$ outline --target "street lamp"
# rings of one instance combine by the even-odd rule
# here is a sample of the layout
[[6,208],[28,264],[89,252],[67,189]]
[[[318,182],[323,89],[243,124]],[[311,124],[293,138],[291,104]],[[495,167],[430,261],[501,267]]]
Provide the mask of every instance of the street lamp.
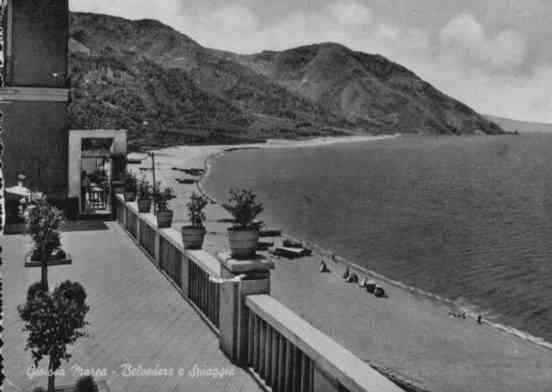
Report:
[[155,153],[152,151],[147,153],[151,158],[152,164],[151,170],[152,170],[153,190],[153,196],[154,214],[155,216],[157,211],[156,208],[156,201],[155,203],[156,197],[156,185],[155,166]]

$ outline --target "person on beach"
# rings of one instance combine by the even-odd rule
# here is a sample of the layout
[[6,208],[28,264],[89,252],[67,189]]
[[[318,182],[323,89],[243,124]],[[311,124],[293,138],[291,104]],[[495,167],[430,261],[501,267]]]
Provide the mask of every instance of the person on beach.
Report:
[[482,316],[480,315],[478,315],[477,320],[478,324],[482,324]]

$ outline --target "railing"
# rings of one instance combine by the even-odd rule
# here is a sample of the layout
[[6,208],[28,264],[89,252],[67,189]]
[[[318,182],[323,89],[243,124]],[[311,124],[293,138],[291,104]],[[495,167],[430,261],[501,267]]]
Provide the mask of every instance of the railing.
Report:
[[[121,195],[117,195],[117,219],[131,234],[134,229],[136,242],[141,246],[163,273],[199,312],[218,334],[221,349],[237,364],[246,366],[257,378],[274,392],[316,392],[321,391],[344,392],[398,392],[402,390],[370,366],[267,294],[270,286],[269,274],[259,274],[258,268],[262,263],[251,269],[252,275],[244,274],[243,270],[251,261],[241,261],[231,268],[224,258],[217,259],[203,250],[184,250],[180,233],[172,229],[159,229],[153,214],[138,214],[136,203],[125,203]],[[240,279],[220,279],[222,267],[226,276],[235,272],[241,275]],[[239,267],[239,272],[231,269]]]
[[155,258],[155,247],[156,235],[155,228],[147,224],[140,224],[139,233],[139,242],[140,244],[148,254],[150,257]]
[[181,268],[183,261],[183,255],[181,251],[164,237],[160,237],[159,242],[159,267],[180,287],[182,287],[181,280]]
[[220,285],[211,281],[209,278],[209,274],[196,264],[192,262],[189,265],[189,298],[206,316],[218,329],[219,325],[219,317],[220,295]]
[[249,314],[248,355],[247,365],[275,392],[283,391],[312,392],[314,381],[314,368],[311,359],[262,318],[251,312]]
[[115,204],[116,216],[116,218],[119,223],[124,226],[125,224],[125,220],[126,208],[124,208],[122,204],[124,202],[120,200],[118,200],[119,202]]
[[125,202],[121,195],[117,195],[117,219],[123,228],[124,227],[151,258],[159,268],[180,290],[183,295],[197,308],[216,330],[219,326],[220,292],[220,285],[214,282],[212,278],[220,278],[220,266],[215,258],[205,252],[185,250],[183,246],[180,234],[172,228],[164,229],[159,229],[154,215],[148,213],[139,215],[135,202]]
[[132,211],[131,209],[126,209],[126,227],[128,232],[136,239],[138,235],[138,216],[136,211]]
[[361,392],[373,391],[384,392],[395,392],[403,390],[386,378],[336,342],[291,311],[269,295],[252,295],[246,297],[247,321],[247,365],[274,391],[308,392],[322,390]]

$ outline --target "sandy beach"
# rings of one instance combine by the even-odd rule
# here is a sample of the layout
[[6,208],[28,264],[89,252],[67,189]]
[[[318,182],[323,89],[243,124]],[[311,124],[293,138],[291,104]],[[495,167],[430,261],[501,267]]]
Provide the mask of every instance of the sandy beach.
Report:
[[[467,391],[478,390],[502,392],[549,391],[552,387],[552,350],[488,324],[481,325],[471,318],[463,319],[449,316],[449,311],[457,311],[452,304],[397,284],[377,275],[369,275],[369,271],[359,271],[359,278],[366,276],[384,286],[389,293],[389,298],[379,299],[363,291],[355,284],[345,284],[342,279],[344,264],[330,261],[326,254],[315,250],[313,256],[292,260],[275,258],[276,268],[273,274],[272,293],[277,299],[338,341],[364,360],[384,371],[427,391]],[[173,169],[208,168],[212,158],[229,150],[248,148],[285,148],[318,146],[338,143],[379,140],[386,137],[355,137],[325,138],[302,141],[290,141],[272,140],[264,144],[202,146],[179,146],[156,151],[156,178],[174,189],[178,197],[170,202],[175,214],[174,228],[178,230],[187,219],[185,206],[191,193],[200,189],[200,184],[180,184],[176,178],[193,178]],[[229,215],[216,203],[207,207],[207,237],[203,248],[212,253],[227,249],[226,224],[220,221]],[[322,275],[318,270],[321,258],[327,259],[331,272]],[[151,159],[145,158],[140,166],[144,168],[151,167]],[[140,174],[151,180],[151,171],[141,169]]]

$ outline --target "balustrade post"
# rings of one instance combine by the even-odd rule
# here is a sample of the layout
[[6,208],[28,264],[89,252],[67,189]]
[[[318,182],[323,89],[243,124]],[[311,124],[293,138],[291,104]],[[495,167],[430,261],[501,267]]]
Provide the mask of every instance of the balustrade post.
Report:
[[[263,294],[270,294],[270,270],[274,268],[274,263],[263,256],[256,256],[252,259],[242,260],[233,259],[229,253],[220,253],[216,256],[221,265],[221,276],[223,280],[220,289],[219,332],[220,349],[236,364],[242,366],[247,365],[249,333],[253,332],[248,330],[248,314],[245,302],[246,295]],[[239,277],[239,280],[233,281],[228,280]]]

